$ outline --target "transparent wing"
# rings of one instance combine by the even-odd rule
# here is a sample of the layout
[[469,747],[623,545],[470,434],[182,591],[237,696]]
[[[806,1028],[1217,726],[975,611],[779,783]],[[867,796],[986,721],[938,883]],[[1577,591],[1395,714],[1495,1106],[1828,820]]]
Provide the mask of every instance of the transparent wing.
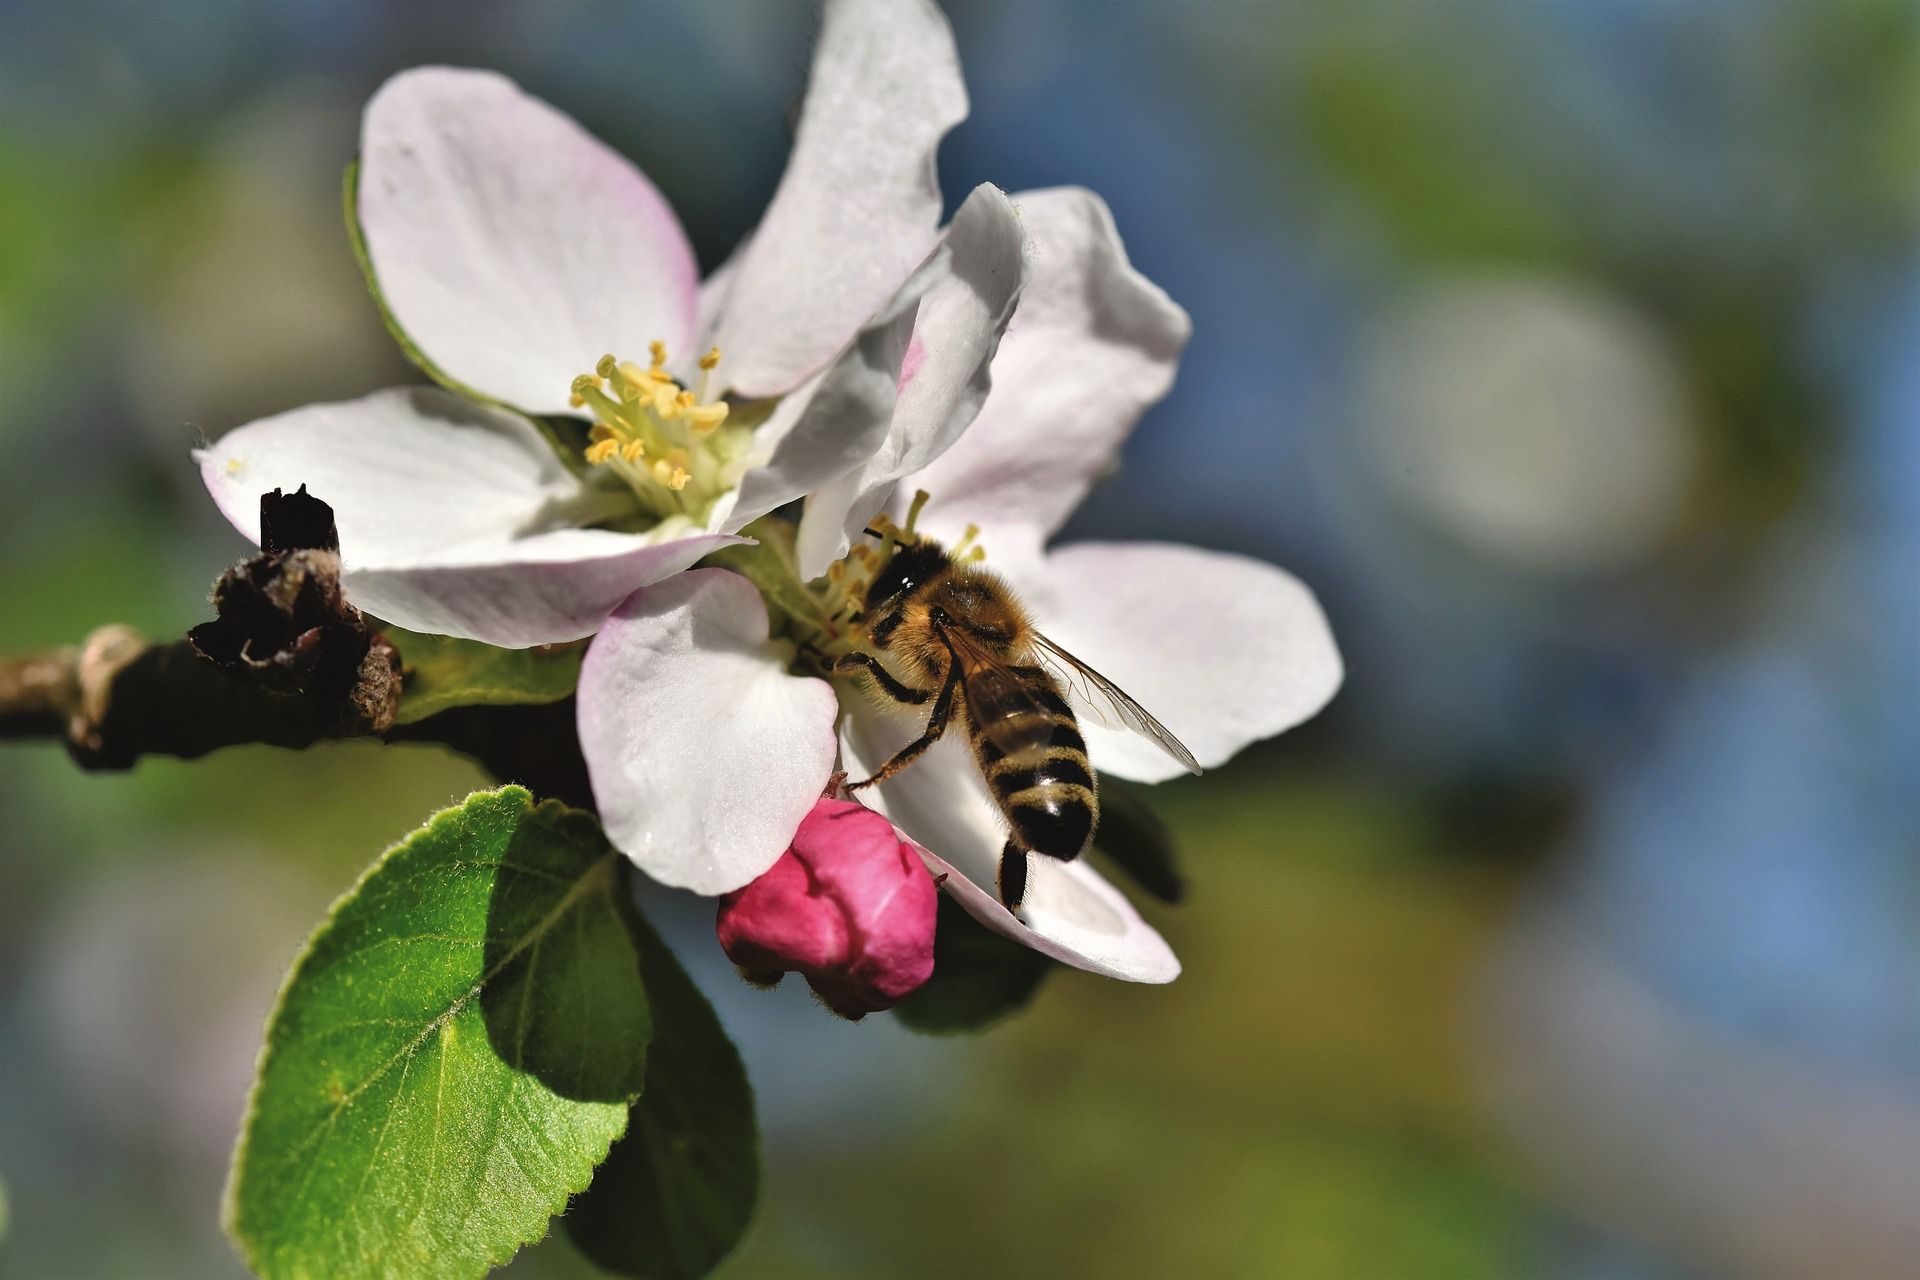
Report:
[[1069,689],[1080,693],[1084,704],[1094,713],[1090,718],[1108,727],[1128,729],[1158,744],[1194,775],[1203,772],[1193,754],[1173,733],[1115,684],[1037,631],[1033,636],[1036,656],[1049,663]]
[[[1007,750],[1025,741],[1024,730],[1014,728],[1016,721],[1029,716],[1055,718],[1055,712],[1034,693],[1032,672],[1024,675],[958,627],[941,632],[960,668],[967,716],[983,733]],[[1012,742],[1002,740],[1008,732],[1016,735]]]

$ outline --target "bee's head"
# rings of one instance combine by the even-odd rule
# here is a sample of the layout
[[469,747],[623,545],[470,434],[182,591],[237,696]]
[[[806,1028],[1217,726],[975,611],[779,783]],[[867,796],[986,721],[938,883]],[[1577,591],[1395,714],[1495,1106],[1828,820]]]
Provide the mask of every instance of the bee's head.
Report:
[[948,555],[944,548],[932,540],[924,537],[911,544],[897,546],[890,558],[883,564],[867,587],[864,606],[869,615],[888,602],[908,593],[929,580],[948,565]]

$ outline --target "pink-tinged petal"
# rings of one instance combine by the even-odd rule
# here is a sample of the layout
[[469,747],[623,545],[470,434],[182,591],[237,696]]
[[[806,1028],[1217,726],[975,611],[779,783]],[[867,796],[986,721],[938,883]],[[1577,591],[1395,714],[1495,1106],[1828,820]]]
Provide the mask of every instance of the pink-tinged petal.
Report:
[[877,449],[858,468],[811,494],[796,539],[802,577],[816,576],[847,551],[851,539],[889,501],[900,478],[925,468],[959,440],[989,394],[993,359],[1028,277],[1021,218],[1003,192],[984,183],[960,206],[938,250],[907,285],[923,291],[909,342],[919,351],[910,378],[902,376],[887,433]]
[[683,572],[713,551],[745,540],[724,535],[694,533],[652,541],[653,536],[587,529],[563,529],[471,551],[494,558],[491,562],[373,570],[346,569],[344,582],[349,599],[368,612],[407,629],[477,640],[508,649],[576,640],[594,634],[614,608],[635,591]]
[[934,246],[941,205],[934,156],[940,138],[966,114],[967,102],[950,27],[930,0],[829,0],[788,167],[760,224],[741,256],[718,332],[727,386],[752,398],[784,393],[821,368],[895,291]]
[[[1326,620],[1310,589],[1275,566],[1245,557],[1168,544],[1082,543],[1059,548],[1045,558],[1043,577],[1026,593],[1037,625],[1054,641],[1123,689],[1185,743],[1204,767],[1217,766],[1251,743],[1277,734],[1315,715],[1342,683],[1343,664]],[[1118,726],[1081,682],[1068,688],[1097,770],[1148,783],[1179,776],[1184,769],[1151,741]]]
[[[685,352],[671,352],[673,372],[690,385],[699,375],[698,358],[714,345],[719,334],[719,327],[730,299],[741,262],[751,242],[750,236],[740,241],[726,259],[701,282],[698,293],[694,340]],[[710,380],[722,385],[726,382],[725,369],[715,371]]]
[[597,806],[610,840],[649,875],[663,883],[705,894],[725,893],[746,885],[774,865],[823,790],[834,765],[837,700],[826,681],[787,675],[787,655],[768,637],[767,611],[755,587],[724,569],[685,572],[637,593],[609,617],[584,656],[578,694],[578,730]]
[[922,488],[933,496],[925,514],[931,532],[949,534],[975,520],[990,537],[1016,523],[1050,534],[1062,524],[1094,482],[1110,469],[1139,416],[1168,391],[1191,328],[1185,312],[1130,265],[1109,211],[1099,197],[1084,189],[1065,188],[1021,193],[1014,197],[1031,247],[1032,275],[992,365],[993,390],[962,438],[898,489],[903,498]]
[[355,401],[310,406],[242,426],[196,454],[207,489],[238,531],[258,542],[259,496],[275,487],[290,492],[303,484],[332,507],[341,537],[347,594],[359,607],[403,627],[520,648],[590,635],[625,596],[738,539],[668,528],[644,535],[575,528],[587,493],[531,424],[513,412],[471,402],[435,387],[384,390]]
[[923,985],[933,971],[937,890],[914,845],[902,842],[889,820],[853,802],[822,798],[800,825],[789,850],[763,875],[723,899],[715,922],[722,948],[752,981],[771,982],[787,971],[798,971],[835,1012],[852,1019],[890,1007]]
[[942,885],[977,921],[1005,937],[1073,967],[1125,981],[1159,985],[1173,981],[1181,973],[1180,961],[1156,930],[1146,923],[1121,893],[1082,858],[1068,862],[1032,856],[1025,901],[1017,915],[1005,907],[992,886],[977,883],[924,847],[921,854],[935,875],[948,874]]
[[387,310],[438,377],[532,413],[568,413],[571,382],[607,352],[644,359],[650,340],[664,340],[677,355],[692,337],[697,301],[697,267],[690,245],[669,205],[642,173],[571,119],[492,72],[430,67],[404,72],[386,83],[365,109],[356,210],[369,261]]
[[717,527],[735,532],[762,515],[806,495],[857,468],[883,445],[893,419],[900,366],[919,306],[920,290],[906,289],[864,326],[851,345],[827,369],[781,399],[753,437],[750,466],[733,494],[721,500],[729,506]]
[[[952,733],[890,781],[859,793],[876,809],[885,814],[921,847],[933,872],[950,874],[942,886],[985,926],[1074,967],[1129,981],[1164,984],[1178,976],[1180,964],[1164,940],[1085,859],[1067,863],[1030,856],[1027,894],[1017,917],[1000,903],[997,891],[998,866],[1007,831],[963,742]],[[843,765],[856,780],[869,774],[917,731],[914,722],[856,704],[846,715],[842,733]]]

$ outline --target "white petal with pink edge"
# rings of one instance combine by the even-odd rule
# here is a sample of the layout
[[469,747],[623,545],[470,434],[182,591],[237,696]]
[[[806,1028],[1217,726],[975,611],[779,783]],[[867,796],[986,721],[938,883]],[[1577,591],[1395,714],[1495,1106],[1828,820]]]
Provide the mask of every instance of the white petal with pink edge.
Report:
[[[1038,580],[1023,585],[1037,626],[1051,639],[1124,690],[1185,743],[1204,767],[1218,766],[1250,743],[1276,735],[1311,717],[1329,701],[1343,680],[1342,662],[1324,615],[1309,588],[1277,567],[1246,557],[1176,545],[1149,543],[1081,543],[1055,549],[1044,558]],[[1095,769],[1143,782],[1161,781],[1183,774],[1183,767],[1152,742],[1115,724],[1080,681],[1069,688]]]
[[727,357],[720,370],[731,389],[753,398],[786,392],[825,365],[868,317],[881,308],[934,245],[941,206],[934,153],[942,136],[966,115],[967,101],[950,26],[931,0],[828,0],[790,160],[766,213],[732,269],[716,338]]
[[535,414],[568,412],[572,380],[608,352],[636,356],[657,338],[678,354],[692,338],[698,297],[697,264],[672,208],[642,173],[567,116],[492,72],[427,66],[394,76],[370,101],[364,116],[356,211],[370,265],[389,315],[435,371],[455,384]]
[[724,569],[686,572],[636,594],[613,614],[588,648],[580,676],[578,730],[597,806],[610,840],[653,879],[708,895],[733,891],[761,875],[780,857],[829,780],[836,752],[834,691],[825,681],[786,674],[787,657],[769,638],[766,608],[752,584]]
[[[934,874],[949,873],[943,887],[979,921],[995,931],[1075,967],[1129,981],[1165,984],[1179,975],[1180,964],[1162,937],[1140,917],[1123,895],[1082,859],[1067,863],[1030,855],[1027,895],[1017,916],[999,902],[996,885],[1005,829],[957,729],[912,765],[885,783],[856,793],[863,802],[883,813],[921,847]],[[843,765],[855,780],[868,775],[916,732],[912,723],[859,704],[848,711],[842,731]]]
[[900,369],[926,283],[915,283],[902,291],[856,335],[854,342],[823,372],[780,399],[753,437],[750,464],[737,489],[724,497],[714,513],[719,527],[733,532],[777,507],[806,495],[858,467],[883,445],[893,419]]
[[333,508],[341,540],[347,595],[356,605],[396,625],[516,648],[585,637],[626,595],[736,540],[666,525],[645,535],[576,528],[591,497],[529,422],[508,410],[478,405],[439,388],[396,388],[349,402],[314,405],[244,425],[196,454],[204,482],[221,510],[242,534],[259,541],[259,496],[276,488],[290,492],[302,485]]
[[802,577],[812,578],[847,551],[851,539],[888,501],[900,477],[921,470],[960,440],[989,394],[994,354],[1020,300],[1027,277],[1025,241],[1019,216],[1003,192],[982,183],[958,209],[940,247],[909,283],[907,290],[924,289],[904,359],[890,425],[877,450],[850,473],[810,494],[798,533],[797,556]]
[[1013,197],[1030,245],[1031,275],[991,366],[992,391],[962,438],[899,488],[900,501],[925,488],[933,498],[926,510],[930,530],[948,530],[971,519],[990,532],[1018,522],[1050,535],[1061,525],[1096,480],[1109,470],[1142,412],[1168,391],[1192,326],[1183,310],[1130,265],[1108,208],[1096,194],[1076,187],[1018,193]]

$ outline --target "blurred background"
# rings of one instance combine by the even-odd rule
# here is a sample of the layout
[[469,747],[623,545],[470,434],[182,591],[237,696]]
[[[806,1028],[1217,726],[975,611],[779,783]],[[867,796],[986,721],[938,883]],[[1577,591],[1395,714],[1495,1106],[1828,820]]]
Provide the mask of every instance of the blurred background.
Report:
[[[733,1276],[1567,1276],[1587,1280],[1911,1274],[1920,1239],[1920,12],[1906,4],[1620,2],[956,3],[950,5],[975,106],[940,157],[946,191],[1084,183],[1109,200],[1136,263],[1192,312],[1196,333],[1180,379],[1068,536],[1160,537],[1246,551],[1288,566],[1321,594],[1349,663],[1346,689],[1319,720],[1209,776],[1157,790],[1191,873],[1186,905],[1146,908],[1187,965],[1167,989],[1057,973],[1026,1012],[976,1040],[919,1039],[883,1016],[850,1026],[815,1008],[796,981],[768,994],[742,986],[711,941],[711,903],[663,894],[652,906],[740,1042],[760,1094],[769,1181]],[[173,635],[202,618],[209,580],[244,549],[201,492],[187,449],[256,415],[411,380],[363,289],[339,220],[339,184],[366,96],[392,71],[435,60],[503,69],[635,158],[674,202],[709,267],[754,223],[779,174],[813,20],[794,4],[0,0],[0,647],[69,643],[108,620]],[[53,746],[0,745],[0,1270],[25,1277],[239,1275],[217,1228],[219,1190],[267,1004],[303,935],[366,861],[481,777],[433,749],[352,743],[292,755],[261,748],[84,777]],[[558,1239],[521,1257],[518,1275],[582,1273]]]

